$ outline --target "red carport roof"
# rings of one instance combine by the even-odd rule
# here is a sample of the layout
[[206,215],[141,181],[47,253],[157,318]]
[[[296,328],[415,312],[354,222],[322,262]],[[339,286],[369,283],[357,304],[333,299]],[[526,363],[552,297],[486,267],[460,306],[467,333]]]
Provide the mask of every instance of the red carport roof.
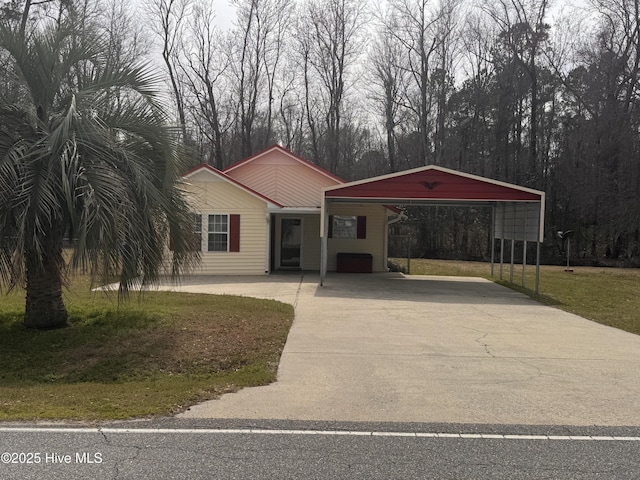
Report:
[[441,167],[432,165],[326,188],[325,197],[330,199],[375,200],[391,203],[399,203],[423,200],[437,202],[480,202],[503,201],[542,201],[544,197],[544,192],[531,189]]

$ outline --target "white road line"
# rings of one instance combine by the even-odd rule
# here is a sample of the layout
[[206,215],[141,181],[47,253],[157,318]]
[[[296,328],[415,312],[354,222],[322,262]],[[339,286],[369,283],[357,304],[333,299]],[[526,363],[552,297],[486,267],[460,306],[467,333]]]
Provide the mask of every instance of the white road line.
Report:
[[120,428],[48,427],[0,427],[0,433],[57,433],[61,434],[80,433],[135,434],[145,435],[154,434],[200,434],[223,435],[287,435],[350,436],[395,437],[430,438],[449,438],[483,440],[514,440],[537,441],[609,441],[640,442],[640,436],[598,436],[576,435],[551,435],[503,434],[424,432],[398,432],[364,431],[324,430],[257,429],[201,429],[141,428]]

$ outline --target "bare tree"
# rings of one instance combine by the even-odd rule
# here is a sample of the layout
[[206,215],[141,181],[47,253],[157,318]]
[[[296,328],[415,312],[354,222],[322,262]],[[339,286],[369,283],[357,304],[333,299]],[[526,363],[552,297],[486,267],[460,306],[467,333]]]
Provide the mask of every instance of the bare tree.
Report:
[[530,85],[529,156],[528,172],[534,178],[540,178],[538,151],[538,113],[539,109],[538,100],[539,93],[538,82],[538,58],[547,39],[549,26],[545,21],[550,0],[535,0],[531,1],[517,0],[494,0],[483,5],[483,9],[501,30],[500,37],[508,48],[516,61],[529,78]]
[[[133,9],[130,2],[126,0],[107,0],[104,4],[99,21],[105,31],[108,41],[108,47],[109,51],[108,56],[115,66],[123,62],[131,61],[145,57],[149,54],[151,46],[149,40],[143,32],[143,25],[136,21],[135,14],[135,9]],[[103,6],[103,1],[99,3]]]
[[[336,173],[341,161],[341,138],[342,118],[349,71],[359,57],[361,35],[365,14],[362,3],[356,0],[310,0],[306,6],[301,27],[312,34],[306,36],[305,65],[310,68],[305,68],[307,91],[307,104],[309,100],[309,85],[311,69],[317,78],[323,101],[323,111],[326,130],[326,144],[325,167]],[[307,108],[308,115],[311,110]]]
[[[269,5],[265,14],[265,24],[271,24],[270,28],[266,28],[265,54],[263,58],[267,84],[267,102],[265,143],[270,144],[273,140],[274,109],[275,93],[277,87],[276,78],[281,67],[281,61],[287,46],[287,41],[290,37],[292,26],[291,20],[295,11],[293,0],[275,0]],[[283,86],[286,90],[284,83]]]
[[374,89],[370,93],[377,114],[381,114],[384,120],[389,171],[394,172],[398,170],[396,154],[396,135],[395,130],[399,121],[401,98],[401,92],[405,85],[405,71],[402,67],[402,53],[400,45],[388,29],[382,27],[372,47],[370,58],[372,68],[370,72]]
[[5,0],[0,3],[0,17],[4,21],[16,28],[18,36],[23,38],[35,28],[39,22],[47,23],[47,21],[53,18],[59,23],[69,10],[74,8],[76,2],[65,0]]
[[436,28],[437,48],[435,54],[436,66],[434,70],[435,75],[436,101],[436,121],[434,137],[434,153],[435,163],[440,164],[444,163],[446,143],[446,120],[449,113],[447,103],[453,89],[455,74],[455,67],[460,53],[459,49],[461,36],[459,27],[458,12],[460,0],[441,0],[437,16]]
[[188,142],[184,101],[182,87],[178,77],[177,57],[180,51],[179,45],[184,34],[184,27],[190,15],[191,0],[145,0],[146,9],[151,21],[152,28],[160,40],[162,49],[162,56],[169,78],[172,92],[175,101],[184,143]]
[[495,152],[491,150],[496,142],[492,142],[491,127],[494,124],[490,99],[490,93],[491,86],[495,79],[495,69],[491,57],[496,35],[491,29],[492,25],[485,22],[483,18],[477,15],[472,14],[467,16],[462,37],[464,56],[462,67],[466,80],[459,94],[468,98],[459,108],[464,108],[466,115],[460,120],[461,150],[461,155],[469,158],[468,164],[473,161],[479,174],[499,178],[499,172]]
[[299,77],[294,64],[283,69],[283,73],[280,79],[279,96],[279,114],[283,132],[282,137],[285,148],[299,152],[303,149],[305,116],[304,100],[299,83]]
[[265,114],[265,134],[261,140],[262,146],[271,141],[273,122],[273,110],[275,79],[283,50],[283,43],[288,29],[292,6],[292,0],[234,0],[238,15],[238,36],[241,42],[237,49],[233,63],[237,84],[240,135],[242,156],[248,156],[255,152],[255,122],[263,106]]
[[390,0],[392,14],[386,27],[402,46],[405,51],[406,67],[408,73],[412,79],[415,92],[408,90],[405,102],[406,107],[412,110],[416,118],[418,138],[418,153],[419,161],[423,164],[427,164],[431,149],[430,148],[429,134],[431,129],[430,120],[432,108],[432,98],[430,86],[430,77],[432,66],[432,58],[436,52],[441,40],[438,35],[437,26],[440,13],[437,5],[429,0]]
[[318,110],[318,102],[313,93],[312,78],[311,54],[312,44],[312,36],[310,31],[307,27],[309,22],[304,19],[300,19],[297,25],[296,32],[296,44],[299,55],[299,60],[300,67],[303,73],[303,84],[304,114],[307,125],[312,159],[317,164],[323,164],[319,143]]
[[196,5],[193,11],[193,20],[186,30],[187,36],[183,43],[183,51],[179,65],[182,73],[182,80],[188,93],[186,103],[191,105],[191,113],[202,137],[206,140],[207,144],[205,158],[218,169],[225,168],[225,157],[223,149],[223,135],[225,128],[222,121],[221,106],[224,88],[219,85],[225,81],[223,77],[229,64],[227,49],[224,48],[225,41],[220,33],[215,27],[215,15],[210,5]]
[[623,62],[623,78],[619,86],[624,112],[629,113],[637,101],[640,78],[640,0],[591,0],[600,15],[601,23],[601,45]]

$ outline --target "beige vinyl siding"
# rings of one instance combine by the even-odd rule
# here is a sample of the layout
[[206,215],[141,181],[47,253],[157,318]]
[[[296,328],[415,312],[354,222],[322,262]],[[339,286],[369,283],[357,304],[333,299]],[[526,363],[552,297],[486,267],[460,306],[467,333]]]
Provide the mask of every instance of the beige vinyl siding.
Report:
[[321,201],[323,188],[336,185],[337,181],[292,158],[280,151],[275,150],[263,156],[229,171],[226,173],[231,177],[252,189],[262,194],[284,206],[291,207],[319,207]]
[[335,271],[337,267],[337,253],[368,253],[373,255],[373,272],[385,272],[387,268],[384,256],[384,242],[386,234],[387,209],[383,206],[377,205],[342,204],[332,204],[329,209],[329,215],[360,216],[366,216],[366,239],[342,239],[328,238],[328,271]]
[[[266,269],[267,242],[268,226],[266,219],[266,202],[230,183],[205,171],[192,176],[184,187],[188,194],[189,202],[194,212],[201,214],[203,227],[202,238],[201,263],[193,273],[197,274],[212,275],[247,274],[251,275],[264,274]],[[208,214],[235,214],[240,215],[240,252],[207,252]]]

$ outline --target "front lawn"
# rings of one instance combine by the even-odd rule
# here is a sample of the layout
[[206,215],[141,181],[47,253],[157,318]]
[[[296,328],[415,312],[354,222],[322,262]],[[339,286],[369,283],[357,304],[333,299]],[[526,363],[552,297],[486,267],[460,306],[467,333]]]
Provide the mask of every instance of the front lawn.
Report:
[[[597,322],[640,335],[640,269],[603,268],[597,267],[572,267],[573,272],[566,272],[564,267],[554,266],[542,266],[540,278],[540,295],[535,295],[533,291],[535,287],[535,266],[527,265],[525,280],[526,289],[521,288],[522,280],[522,266],[516,266],[514,270],[514,284],[509,284],[510,272],[510,265],[503,265],[503,281],[499,280],[500,265],[496,264],[493,278],[489,263],[420,259],[411,259],[411,274],[455,276],[475,276],[489,279],[523,292],[542,302],[593,320]],[[407,263],[406,259],[395,259],[394,262],[406,268]]]
[[142,298],[133,293],[128,303],[119,305],[114,295],[108,298],[102,293],[90,292],[88,278],[78,275],[66,296],[70,327],[61,330],[39,331],[26,329],[22,324],[24,309],[24,291],[0,295],[0,420],[61,419],[100,420],[171,414],[181,411],[193,404],[247,386],[263,385],[274,381],[279,360],[293,317],[293,307],[279,302],[241,297],[160,292],[146,292]]

